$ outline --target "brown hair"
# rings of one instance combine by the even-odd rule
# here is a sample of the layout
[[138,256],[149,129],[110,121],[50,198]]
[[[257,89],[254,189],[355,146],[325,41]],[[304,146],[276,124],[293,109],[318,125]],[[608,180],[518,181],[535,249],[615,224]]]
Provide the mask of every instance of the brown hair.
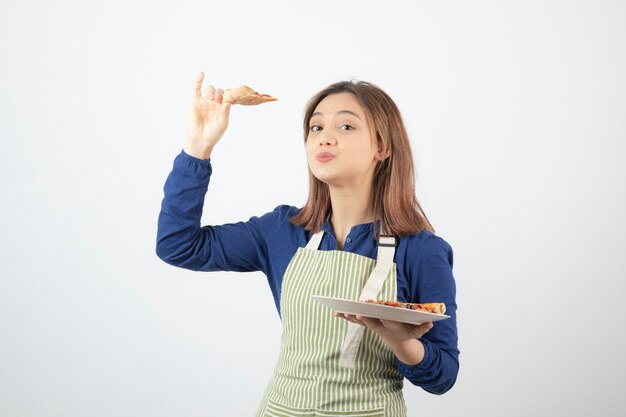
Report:
[[[344,92],[353,94],[365,112],[371,131],[375,132],[378,145],[382,147],[382,153],[390,155],[378,163],[373,174],[371,202],[375,218],[381,220],[380,224],[383,233],[399,236],[417,233],[423,230],[434,231],[415,196],[413,159],[408,136],[399,110],[391,98],[376,85],[363,81],[342,81],[330,85],[311,98],[306,107],[303,126],[305,143],[308,137],[310,119],[318,104],[327,96]],[[306,203],[299,213],[290,219],[293,224],[303,226],[308,232],[318,232],[331,213],[331,203],[328,185],[314,177],[309,168],[309,195]],[[378,236],[381,230],[375,230],[373,235]]]

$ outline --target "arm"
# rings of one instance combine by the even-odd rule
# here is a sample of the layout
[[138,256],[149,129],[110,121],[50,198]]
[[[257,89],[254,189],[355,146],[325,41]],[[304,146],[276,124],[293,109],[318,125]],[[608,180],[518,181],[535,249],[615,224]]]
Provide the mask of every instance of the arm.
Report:
[[398,359],[397,364],[399,371],[413,384],[433,394],[442,394],[451,389],[457,378],[459,367],[459,351],[457,345],[458,341],[456,321],[456,286],[452,271],[453,263],[453,251],[449,244],[434,234],[425,239],[413,265],[410,270],[411,274],[411,293],[413,302],[442,302],[446,304],[446,313],[451,318],[434,323],[432,328],[419,339],[424,349],[423,359],[416,365],[404,363]]
[[448,319],[434,323],[427,323],[416,325],[336,312],[335,316],[344,318],[355,323],[366,326],[375,331],[396,355],[396,365],[400,373],[412,383],[433,394],[442,394],[449,390],[455,383],[459,368],[456,325],[455,283],[452,274],[453,255],[451,247],[442,239],[434,235],[427,235],[423,242],[404,255],[409,263],[405,273],[411,282],[409,301],[418,303],[435,302],[442,302],[446,304]]
[[222,103],[223,91],[209,85],[203,97],[201,89],[204,73],[199,73],[193,87],[193,94],[189,122],[189,136],[183,151],[176,159],[172,170],[164,186],[164,195],[158,225],[156,253],[161,259],[173,265],[194,270],[224,270],[243,271],[266,270],[267,249],[263,237],[263,227],[259,218],[253,218],[246,222],[216,226],[201,227],[200,223],[204,200],[211,174],[210,156],[215,146],[224,134],[229,122],[230,103]]
[[163,260],[172,265],[193,270],[212,271],[219,270],[238,271],[242,272],[260,270],[267,271],[267,248],[263,234],[270,232],[276,216],[269,213],[260,218],[254,217],[247,222],[242,222],[217,226],[200,226],[204,200],[211,174],[211,165],[209,160],[201,160],[191,156],[183,151],[175,159],[173,168],[164,186],[164,196],[158,222],[156,253]]

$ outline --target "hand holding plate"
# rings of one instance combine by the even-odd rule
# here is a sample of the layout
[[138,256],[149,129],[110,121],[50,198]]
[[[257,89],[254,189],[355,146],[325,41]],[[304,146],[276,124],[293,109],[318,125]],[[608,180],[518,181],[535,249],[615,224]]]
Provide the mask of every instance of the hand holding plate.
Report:
[[354,323],[368,327],[381,336],[385,341],[396,342],[402,342],[411,339],[416,339],[421,337],[429,331],[433,327],[433,323],[429,322],[418,325],[414,324],[400,322],[380,319],[344,313],[339,313],[335,312],[333,316],[343,318]]

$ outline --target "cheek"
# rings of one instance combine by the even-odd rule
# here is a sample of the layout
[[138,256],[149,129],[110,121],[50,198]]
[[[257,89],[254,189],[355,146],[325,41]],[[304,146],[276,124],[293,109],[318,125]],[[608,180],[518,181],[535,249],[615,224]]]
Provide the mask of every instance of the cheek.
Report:
[[315,147],[313,143],[315,141],[311,140],[307,140],[306,144],[305,142],[305,147],[307,155],[311,155],[314,152],[315,148]]

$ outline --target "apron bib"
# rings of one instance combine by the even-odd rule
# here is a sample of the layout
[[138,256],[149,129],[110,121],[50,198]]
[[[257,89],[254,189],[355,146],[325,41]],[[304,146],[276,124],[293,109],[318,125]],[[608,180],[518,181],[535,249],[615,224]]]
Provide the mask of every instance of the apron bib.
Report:
[[283,330],[278,362],[257,413],[257,417],[273,416],[288,417],[338,417],[342,416],[367,417],[406,417],[406,408],[402,394],[403,378],[395,366],[395,356],[374,331],[339,318],[334,318],[332,309],[312,300],[311,295],[318,295],[356,300],[374,299],[397,300],[396,269],[393,259],[396,239],[380,236],[377,261],[351,252],[317,250],[324,232],[320,232],[313,236],[305,248],[299,248],[287,267],[283,280],[280,302]]

